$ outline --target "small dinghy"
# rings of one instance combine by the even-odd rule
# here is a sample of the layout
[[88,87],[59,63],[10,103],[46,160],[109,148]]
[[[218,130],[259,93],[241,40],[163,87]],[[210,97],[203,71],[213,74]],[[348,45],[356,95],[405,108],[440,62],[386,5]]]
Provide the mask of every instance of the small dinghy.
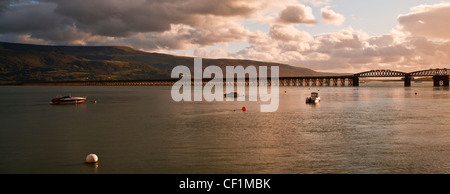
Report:
[[306,97],[306,103],[310,103],[312,104],[319,103],[320,101],[320,97],[319,97],[317,92],[312,92],[310,96]]
[[237,92],[230,92],[225,94],[224,93],[224,97],[232,97],[237,98],[239,96]]
[[63,97],[57,97],[51,100],[50,104],[56,105],[59,104],[77,104],[85,102],[87,98],[85,97],[77,97],[65,96]]

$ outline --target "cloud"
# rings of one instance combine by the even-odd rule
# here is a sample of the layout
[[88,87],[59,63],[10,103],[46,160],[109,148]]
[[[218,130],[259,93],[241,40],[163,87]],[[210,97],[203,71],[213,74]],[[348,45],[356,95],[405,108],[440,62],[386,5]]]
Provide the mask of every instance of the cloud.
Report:
[[338,26],[342,25],[345,21],[345,19],[344,15],[334,12],[334,11],[327,8],[321,8],[322,19],[323,23],[328,24],[330,24]]
[[313,37],[308,33],[304,31],[300,31],[296,29],[290,25],[280,25],[276,24],[271,27],[269,34],[271,38],[277,42],[278,47],[283,50],[286,51],[305,51],[310,49],[308,42],[313,40]]
[[[373,69],[400,69],[404,71],[414,71],[422,69],[448,67],[450,59],[450,35],[446,32],[450,30],[449,24],[446,18],[450,18],[450,4],[436,4],[434,5],[418,6],[411,9],[411,13],[400,15],[398,19],[399,25],[393,28],[390,33],[377,36],[372,36],[361,30],[356,30],[350,27],[333,32],[315,35],[299,30],[290,24],[272,24],[268,35],[260,35],[252,38],[255,39],[250,46],[232,55],[238,58],[244,58],[268,60],[309,68],[320,71],[357,72]],[[330,17],[326,17],[322,16],[322,20],[329,19],[331,24],[341,24],[339,17],[331,17],[336,14],[327,8],[320,9],[325,16],[327,12]]]
[[279,19],[278,17],[279,22],[287,24],[316,24],[317,22],[313,14],[312,15],[312,11],[311,7],[309,7],[299,4],[301,5],[297,5],[287,6],[279,15]]
[[376,37],[370,36],[366,33],[360,30],[356,30],[350,27],[334,32],[317,35],[313,36],[307,32],[298,30],[291,25],[283,25],[275,24],[271,28],[268,36],[261,35],[252,45],[234,54],[230,55],[237,58],[246,58],[260,60],[267,60],[305,67],[320,71],[325,71],[356,72],[379,68],[383,68],[387,65],[393,67],[410,68],[410,69],[417,66],[407,58],[414,58],[417,53],[413,48],[409,41],[405,41],[399,45],[395,40],[394,35],[388,34]]
[[3,28],[0,28],[0,33],[20,33],[34,31],[44,31],[48,29],[53,28],[62,24],[64,25],[64,21],[59,17],[51,11],[57,6],[50,4],[52,5],[44,4],[27,4],[25,5],[17,6],[9,8],[1,17],[0,21],[0,25]]
[[280,40],[284,42],[293,41],[301,42],[313,40],[312,36],[308,33],[304,31],[300,31],[290,25],[280,25],[276,24],[271,26],[269,34],[273,39]]
[[143,0],[137,1],[109,0],[107,4],[106,2],[97,0],[60,0],[56,1],[51,1],[58,6],[54,11],[63,16],[73,19],[81,29],[96,35],[120,37],[127,37],[137,33],[152,32],[162,32],[170,30],[172,24],[183,24],[197,27],[202,25],[203,17],[209,17],[214,16],[220,19],[219,17],[245,17],[255,12],[258,7],[254,7],[252,3],[244,4],[236,0],[215,0],[157,1]]
[[423,5],[411,8],[411,13],[400,15],[398,19],[400,29],[411,34],[413,36],[422,36],[430,38],[434,38],[450,40],[450,23],[447,18],[450,18],[450,3],[441,3],[443,4],[427,5]]
[[0,14],[4,13],[2,12],[4,11],[9,7],[10,1],[11,0],[3,0],[5,1],[0,1]]
[[0,34],[18,34],[18,38],[26,36],[29,43],[32,39],[39,40],[44,40],[67,44],[77,44],[82,43],[92,36],[90,33],[79,30],[76,24],[70,18],[62,17],[52,11],[56,8],[56,4],[46,3],[26,3],[13,1],[17,3],[7,8],[9,9],[1,15],[0,20]]
[[105,40],[95,40],[100,42],[95,43],[95,42],[90,43],[90,45],[94,44],[105,45],[121,45],[130,46],[139,49],[151,51],[154,50],[167,50],[198,49],[202,47],[209,46],[221,43],[245,41],[247,40],[251,33],[251,32],[243,27],[243,26],[231,21],[216,22],[212,19],[204,19],[210,20],[211,24],[196,28],[185,24],[172,24],[169,31],[159,32],[139,33],[135,35],[127,37],[122,37],[102,38]]
[[197,57],[200,57],[211,58],[211,56],[214,56],[216,58],[223,58],[228,57],[229,51],[227,50],[228,48],[228,44],[226,43],[222,44],[220,44],[217,48],[209,49],[204,48],[204,47],[197,49],[195,49],[193,55]]
[[[379,68],[400,69],[405,71],[448,66],[450,59],[450,28],[446,18],[450,17],[450,4],[423,5],[412,8],[410,13],[399,15],[398,24],[389,33],[375,36],[348,26],[332,32],[313,35],[303,30],[300,24],[313,25],[317,24],[312,8],[298,3],[296,0],[186,0],[167,0],[163,1],[149,0],[110,0],[106,3],[99,0],[9,0],[0,2],[0,40],[4,41],[43,44],[110,45],[124,45],[144,50],[171,53],[181,53],[185,51],[197,56],[239,58],[276,62],[311,68],[318,71],[356,72]],[[322,23],[339,26],[345,23],[345,16],[330,9],[329,0],[305,0],[301,2],[311,4],[318,11],[321,6]],[[245,42],[245,48],[232,48],[231,42]],[[267,26],[264,30],[256,30],[248,23]]]
[[38,44],[45,45],[49,44],[49,41],[43,39],[33,38],[32,39],[31,35],[23,34],[25,35],[9,34],[0,34],[0,40],[7,40],[11,42],[23,43],[28,44]]
[[[0,11],[2,11],[0,18],[0,33],[4,34],[8,33],[29,34],[33,37],[48,39],[54,41],[64,41],[64,37],[54,39],[45,36],[45,33],[52,34],[57,34],[60,28],[65,29],[65,31],[70,28],[85,37],[85,35],[109,37],[130,37],[142,33],[161,33],[172,30],[172,25],[185,25],[197,28],[207,29],[215,23],[222,24],[236,18],[245,18],[266,6],[264,2],[252,0],[244,2],[239,0],[191,0],[183,1],[179,0],[161,1],[143,0],[135,1],[109,0],[108,2],[96,0],[24,0],[19,3],[13,3],[14,1],[3,1],[0,5]],[[67,42],[73,42],[73,34],[67,37]]]

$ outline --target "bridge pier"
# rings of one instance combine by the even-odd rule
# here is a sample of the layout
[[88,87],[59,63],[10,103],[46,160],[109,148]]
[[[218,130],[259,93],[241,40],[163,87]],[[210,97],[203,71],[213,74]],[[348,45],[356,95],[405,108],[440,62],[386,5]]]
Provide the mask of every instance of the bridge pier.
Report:
[[404,80],[404,86],[406,87],[410,87],[411,85],[411,77],[409,75],[405,75]]
[[441,86],[440,82],[442,81],[443,82],[443,86],[449,86],[449,76],[433,76],[433,81],[434,85],[432,86],[437,87]]
[[353,81],[352,86],[357,87],[359,86],[359,77],[358,76],[354,76],[352,79],[352,83]]
[[325,86],[331,86],[330,82],[331,84],[331,78],[325,78],[325,84],[324,82]]
[[332,78],[333,82],[333,86],[338,86],[338,78]]
[[343,78],[340,78],[340,82],[341,84],[339,85],[344,86],[345,86],[345,80],[347,79]]

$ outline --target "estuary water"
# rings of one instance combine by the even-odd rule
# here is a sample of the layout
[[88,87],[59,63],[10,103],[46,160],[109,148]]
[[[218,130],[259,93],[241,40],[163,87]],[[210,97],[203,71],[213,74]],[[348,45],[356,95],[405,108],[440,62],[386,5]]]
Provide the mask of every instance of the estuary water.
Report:
[[[450,91],[448,87],[433,87],[431,82],[415,83],[408,89],[400,83],[375,83],[362,83],[360,87],[279,87],[279,109],[274,113],[260,113],[260,105],[265,102],[240,101],[208,102],[176,102],[171,99],[171,86],[0,86],[0,174],[17,173],[66,173],[70,174],[87,173],[237,173],[299,174],[324,173],[450,173]],[[78,105],[49,105],[49,101],[57,95],[87,96],[89,102]],[[322,100],[318,105],[305,104],[305,97],[314,91],[318,92]],[[99,164],[84,164],[85,158],[90,152],[99,156]],[[241,106],[246,106],[247,111],[241,111]]]

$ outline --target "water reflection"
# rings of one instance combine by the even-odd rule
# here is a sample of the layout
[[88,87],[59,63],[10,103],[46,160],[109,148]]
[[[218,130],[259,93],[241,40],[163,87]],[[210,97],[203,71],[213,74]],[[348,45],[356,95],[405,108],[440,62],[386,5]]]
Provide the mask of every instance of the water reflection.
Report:
[[[96,97],[100,103],[92,104],[53,106],[47,104],[52,95],[68,88],[64,87],[0,87],[0,141],[0,173],[7,173],[292,173],[450,173],[450,152],[447,148],[450,143],[450,132],[447,128],[450,118],[450,105],[450,94],[449,89],[420,86],[405,88],[397,83],[388,87],[374,85],[366,87],[280,87],[279,108],[275,113],[259,113],[260,101],[200,102],[174,102],[170,96],[170,87],[70,87],[73,93]],[[102,153],[102,164],[68,165],[80,162],[79,156],[91,152]],[[319,90],[320,104],[306,104],[305,99],[311,92]],[[133,165],[129,165],[129,158],[133,158]],[[247,111],[241,111],[242,106],[247,106]]]
[[98,168],[99,164],[97,163],[89,163],[91,164],[85,163],[85,165],[89,170],[90,168],[90,173],[98,174]]
[[450,87],[446,86],[442,86],[438,87],[433,87],[433,90],[436,91],[449,91],[450,89]]

